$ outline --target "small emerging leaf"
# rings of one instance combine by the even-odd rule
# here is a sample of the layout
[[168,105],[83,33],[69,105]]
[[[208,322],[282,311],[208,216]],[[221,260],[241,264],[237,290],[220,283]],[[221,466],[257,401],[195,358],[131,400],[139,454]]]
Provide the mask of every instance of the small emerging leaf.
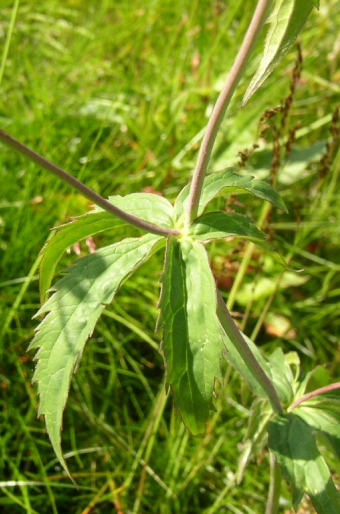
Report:
[[37,382],[40,396],[39,414],[45,415],[46,426],[56,455],[67,472],[67,467],[62,454],[60,436],[62,425],[62,415],[67,398],[72,375],[80,360],[86,340],[92,333],[98,318],[107,304],[111,302],[121,283],[157,249],[164,239],[158,236],[148,234],[140,238],[130,238],[101,249],[94,253],[78,260],[70,269],[66,270],[66,274],[54,287],[55,292],[37,314],[47,314],[38,328],[36,335],[28,349],[39,349],[34,359],[38,361],[33,380]]
[[[236,193],[242,194],[249,193],[267,201],[287,213],[287,209],[280,195],[266,182],[257,179],[251,176],[244,176],[236,173],[232,167],[209,175],[205,178],[202,193],[199,204],[198,215],[202,214],[209,203],[222,192],[230,195]],[[184,216],[189,194],[189,186],[186,186],[180,193],[175,201],[174,210],[174,218],[177,220]]]
[[216,313],[216,291],[206,252],[202,245],[188,240],[177,241],[174,237],[170,237],[168,241],[166,263],[162,278],[162,292],[160,302],[161,311],[158,325],[163,326],[163,338],[162,347],[164,354],[167,377],[167,383],[173,392],[175,405],[188,429],[196,436],[204,433],[209,410],[213,408],[212,400],[215,378],[220,378],[220,362],[222,350],[222,331]]
[[317,447],[315,439],[315,429],[295,414],[291,413],[285,416],[277,416],[269,423],[269,445],[282,469],[283,475],[292,486],[293,500],[293,507],[297,509],[304,493],[308,494],[318,514],[338,514],[340,510],[340,495],[334,484],[328,467]]
[[316,4],[316,0],[275,0],[274,10],[269,19],[270,24],[265,43],[264,53],[260,65],[253,78],[245,94],[243,101],[243,106],[248,102],[250,98],[272,72],[277,67],[292,45],[301,31],[307,20],[313,8],[313,3]]

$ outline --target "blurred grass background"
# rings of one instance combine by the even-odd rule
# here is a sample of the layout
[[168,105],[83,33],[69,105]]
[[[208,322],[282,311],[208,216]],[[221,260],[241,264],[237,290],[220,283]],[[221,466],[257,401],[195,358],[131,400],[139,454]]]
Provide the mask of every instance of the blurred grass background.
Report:
[[[74,488],[57,464],[41,419],[36,419],[38,398],[31,380],[34,366],[33,355],[25,353],[38,322],[31,319],[39,307],[37,256],[49,234],[49,229],[89,210],[89,203],[53,176],[0,145],[0,358],[1,413],[0,509],[4,514],[21,513],[187,513],[264,513],[268,483],[268,456],[265,450],[250,464],[240,487],[235,484],[238,459],[251,408],[252,394],[237,375],[229,368],[204,438],[195,440],[186,431],[172,410],[172,400],[164,394],[163,361],[158,351],[160,334],[154,332],[162,261],[157,255],[124,285],[114,306],[109,306],[86,347],[79,370],[75,376],[64,417],[63,448],[79,490]],[[7,132],[88,184],[105,197],[144,190],[162,193],[172,200],[190,178],[207,118],[247,27],[255,1],[197,0],[93,1],[73,0],[41,2],[3,0],[0,9],[1,78],[0,87],[0,125]],[[338,141],[339,123],[334,115],[339,104],[340,84],[340,4],[335,0],[323,0],[319,12],[314,11],[300,39],[304,66],[288,113],[263,114],[288,98],[297,51],[296,46],[243,110],[239,105],[261,55],[260,42],[218,137],[211,171],[233,165],[274,183],[289,207],[288,215],[265,209],[258,200],[242,196],[218,201],[220,207],[233,208],[259,221],[281,253],[300,274],[285,272],[271,257],[235,241],[210,245],[212,265],[217,279],[239,324],[268,354],[280,346],[285,352],[297,351],[306,371],[323,364],[333,381],[339,380],[340,232],[339,213],[340,157]],[[126,235],[118,232],[94,238],[98,247]],[[282,513],[290,508],[289,491],[283,489]],[[77,255],[72,248],[59,269],[67,267]],[[80,243],[81,256],[89,252],[87,245]],[[314,512],[307,504],[300,512]]]

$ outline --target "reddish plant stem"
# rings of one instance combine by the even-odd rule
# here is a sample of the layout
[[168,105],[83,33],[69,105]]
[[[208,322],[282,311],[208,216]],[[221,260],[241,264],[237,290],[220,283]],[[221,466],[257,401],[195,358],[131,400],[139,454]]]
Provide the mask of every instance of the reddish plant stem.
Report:
[[191,185],[186,216],[186,228],[197,217],[198,207],[204,180],[214,143],[219,129],[227,108],[235,90],[242,76],[245,67],[247,63],[267,15],[267,12],[272,0],[259,0],[252,19],[237,56],[235,60],[225,85],[218,98],[208,122],[207,128],[200,148],[198,158]]
[[321,394],[324,394],[328,392],[333,390],[340,389],[340,382],[332,384],[323,387],[311,392],[304,395],[293,403],[290,407],[289,410],[291,411],[299,405],[304,402],[312,398]]
[[176,229],[165,228],[152,224],[124,211],[115,206],[91,189],[71,175],[35,152],[12,137],[2,130],[0,130],[0,139],[9,146],[15,149],[39,165],[56,175],[97,205],[126,222],[148,232],[158,235],[165,236],[170,234],[179,235],[180,231]]

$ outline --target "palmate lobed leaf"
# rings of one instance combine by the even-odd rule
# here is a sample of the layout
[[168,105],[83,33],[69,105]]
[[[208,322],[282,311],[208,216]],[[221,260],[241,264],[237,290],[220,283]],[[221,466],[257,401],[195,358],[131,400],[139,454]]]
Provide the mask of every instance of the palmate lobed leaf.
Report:
[[269,447],[273,451],[286,479],[292,485],[293,501],[293,507],[297,508],[304,494],[308,494],[318,514],[338,514],[340,510],[340,495],[334,484],[326,462],[318,450],[315,439],[315,429],[307,423],[296,413],[291,413],[284,416],[277,416],[269,423]]
[[62,426],[62,415],[68,395],[72,374],[80,360],[86,340],[91,334],[99,317],[106,305],[112,301],[115,294],[124,280],[166,241],[163,237],[148,234],[138,238],[130,238],[103,248],[92,254],[80,259],[70,268],[66,270],[66,274],[54,287],[55,292],[37,314],[47,314],[39,326],[36,335],[28,349],[39,349],[34,359],[38,361],[33,380],[37,382],[40,396],[39,414],[45,415],[46,427],[56,454],[63,467],[68,470],[61,451],[60,433]]
[[215,378],[220,378],[220,362],[222,355],[222,330],[216,314],[217,302],[215,284],[204,247],[200,244],[187,239],[180,240],[170,237],[168,241],[165,267],[162,277],[162,290],[160,302],[160,314],[158,325],[163,327],[163,337],[162,348],[164,355],[167,379],[167,383],[173,392],[175,405],[186,427],[195,435],[203,434],[210,409],[213,409],[212,398]]
[[286,54],[298,36],[307,20],[314,6],[318,6],[317,0],[275,0],[274,9],[269,18],[269,28],[265,42],[265,46],[263,56],[260,64],[245,94],[242,105],[244,106],[255,92],[278,65]]
[[[107,230],[117,228],[126,227],[127,231],[131,230],[131,226],[127,223],[116,217],[111,213],[107,212],[96,206],[95,210],[83,216],[77,218],[70,223],[57,227],[53,229],[54,233],[47,241],[41,252],[40,273],[40,292],[42,304],[47,298],[47,293],[51,285],[57,264],[65,251],[71,246],[81,240]],[[109,197],[109,201],[114,205],[127,212],[146,221],[160,226],[169,228],[173,227],[173,222],[172,218],[173,208],[172,204],[166,199],[158,195],[147,193],[134,193],[123,197],[118,195]]]
[[[238,193],[242,194],[249,193],[254,195],[269,202],[276,207],[287,213],[287,209],[280,195],[267,183],[250,176],[238,175],[232,167],[209,175],[205,178],[202,193],[199,204],[198,215],[200,216],[211,201],[222,192],[230,194]],[[187,185],[179,194],[174,205],[174,219],[179,220],[184,216],[187,205],[189,194],[189,186]]]

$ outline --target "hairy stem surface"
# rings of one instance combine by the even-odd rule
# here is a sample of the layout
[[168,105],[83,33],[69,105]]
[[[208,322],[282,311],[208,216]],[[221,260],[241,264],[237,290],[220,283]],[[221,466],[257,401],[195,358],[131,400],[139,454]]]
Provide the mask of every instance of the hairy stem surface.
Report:
[[186,228],[196,217],[204,179],[209,162],[214,143],[220,126],[227,108],[235,90],[241,78],[246,65],[266,17],[268,8],[273,0],[259,0],[241,47],[235,60],[225,85],[215,105],[207,126],[199,152],[198,158],[191,185],[186,216]]
[[166,237],[169,234],[179,235],[180,231],[176,229],[169,229],[149,223],[118,208],[91,189],[74,177],[21,143],[17,140],[0,129],[0,139],[9,146],[17,150],[39,165],[56,175],[97,205],[126,222],[148,232]]

